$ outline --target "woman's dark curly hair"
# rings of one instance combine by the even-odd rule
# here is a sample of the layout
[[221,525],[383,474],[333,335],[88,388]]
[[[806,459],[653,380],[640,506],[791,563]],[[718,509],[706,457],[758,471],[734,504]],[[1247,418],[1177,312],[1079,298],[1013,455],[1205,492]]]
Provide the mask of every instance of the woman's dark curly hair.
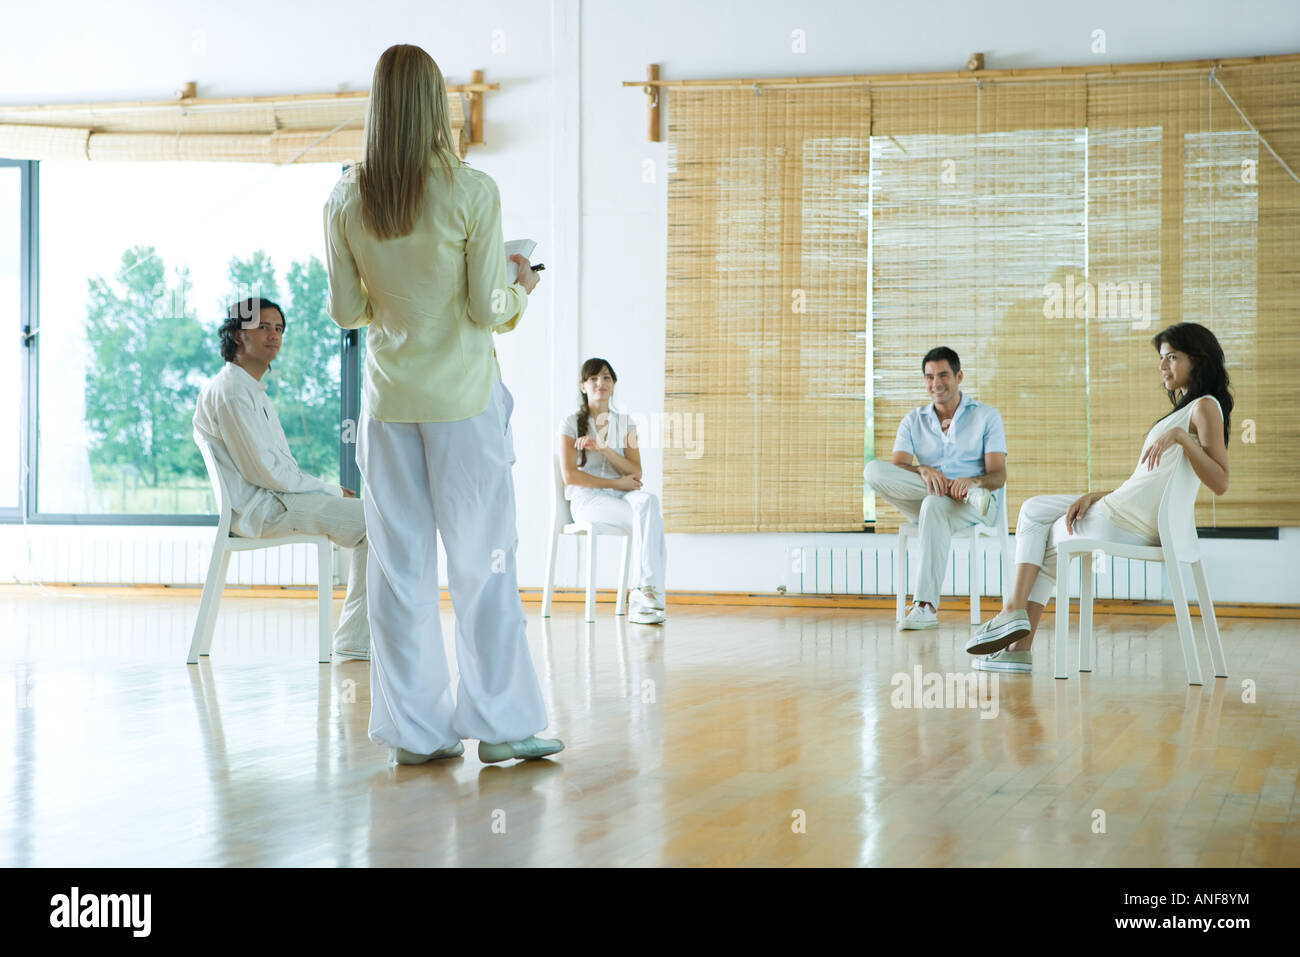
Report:
[[1218,400],[1223,416],[1225,445],[1229,439],[1230,417],[1234,403],[1229,388],[1229,377],[1226,371],[1224,353],[1216,337],[1207,327],[1191,322],[1181,322],[1159,332],[1151,340],[1153,346],[1158,352],[1162,343],[1190,357],[1192,361],[1190,382],[1181,395],[1171,390],[1167,390],[1173,409],[1165,417],[1206,395],[1214,396]]

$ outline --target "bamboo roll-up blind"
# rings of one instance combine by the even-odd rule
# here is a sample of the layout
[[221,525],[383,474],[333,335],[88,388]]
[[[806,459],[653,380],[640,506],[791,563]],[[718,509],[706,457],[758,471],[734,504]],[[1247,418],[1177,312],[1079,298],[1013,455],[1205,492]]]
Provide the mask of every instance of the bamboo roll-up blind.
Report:
[[[1300,504],[1286,487],[1300,427],[1288,410],[1298,398],[1293,379],[1270,370],[1294,366],[1300,358],[1295,335],[1294,303],[1300,291],[1296,265],[1300,247],[1300,187],[1267,151],[1207,74],[1140,80],[1091,79],[1088,92],[1089,172],[1089,274],[1096,305],[1090,320],[1089,468],[1093,490],[1113,489],[1134,471],[1147,430],[1172,408],[1160,380],[1151,338],[1160,329],[1187,319],[1210,327],[1223,347],[1235,399],[1229,448],[1231,482],[1225,497],[1201,493],[1196,518],[1202,526],[1300,525]],[[1220,71],[1219,79],[1282,157],[1300,158],[1300,69],[1288,63]],[[1246,420],[1254,424],[1257,442],[1242,442]]]
[[[1206,296],[1212,307],[1209,323],[1219,336],[1221,328],[1232,330],[1232,344],[1224,343],[1236,397],[1229,448],[1232,461],[1232,486],[1216,507],[1218,525],[1300,526],[1300,503],[1292,478],[1300,445],[1300,419],[1293,412],[1300,400],[1296,377],[1288,371],[1300,367],[1300,186],[1258,140],[1243,140],[1236,111],[1217,97],[1213,102],[1211,129],[1230,131],[1217,151],[1213,217],[1235,217],[1234,243],[1225,254],[1224,242],[1217,237],[1206,253],[1215,265],[1215,285]],[[1300,64],[1286,63],[1264,69],[1225,68],[1219,77],[1227,91],[1293,171],[1300,175]],[[1252,304],[1239,294],[1225,304],[1222,275],[1244,274],[1252,264],[1256,272]],[[1242,161],[1256,158],[1257,184],[1242,184]],[[1243,221],[1253,208],[1252,242],[1243,241]],[[1253,191],[1254,197],[1243,203],[1243,191]],[[1203,503],[1198,515],[1210,513]],[[1234,156],[1232,145],[1244,147]]]
[[[1083,271],[1085,246],[1084,219],[1083,84],[1077,81],[1053,85],[1011,85],[961,91],[919,86],[876,92],[891,105],[876,112],[872,142],[872,217],[875,458],[889,461],[900,422],[909,410],[929,403],[920,362],[931,348],[948,345],[961,357],[963,394],[1000,410],[1006,432],[1009,518],[1013,523],[1021,501],[1044,490],[1085,491],[1087,373],[1083,317],[1044,309],[1043,285]],[[876,529],[895,530],[902,515],[877,498]]]
[[[1008,439],[1009,518],[1033,494],[1113,489],[1132,473],[1150,425],[1169,410],[1150,340],[1159,329],[1187,319],[1210,327],[1223,344],[1236,400],[1229,443],[1231,482],[1227,496],[1200,495],[1198,523],[1222,526],[1300,525],[1300,501],[1288,486],[1300,425],[1290,411],[1300,397],[1291,369],[1300,363],[1294,304],[1300,300],[1300,186],[1283,164],[1300,173],[1300,63],[1285,58],[1202,69],[1106,71],[951,82],[884,84],[858,87],[673,90],[669,136],[679,162],[669,182],[668,408],[708,412],[707,455],[697,462],[666,452],[665,514],[676,531],[848,528],[849,474],[861,495],[860,450],[848,433],[847,400],[821,397],[852,395],[862,335],[871,343],[871,379],[861,381],[867,455],[888,460],[901,416],[927,402],[919,360],[934,345],[949,345],[963,357],[964,392],[1001,410]],[[790,189],[796,156],[813,157],[820,139],[850,172],[833,188],[802,161],[804,189],[798,200]],[[803,391],[787,380],[796,346],[831,376]],[[893,529],[901,516],[865,492],[864,517],[879,530]],[[789,312],[792,287],[824,286],[799,322]],[[861,262],[871,258],[869,303],[856,300]],[[833,254],[814,254],[819,221]],[[861,228],[869,229],[869,249],[857,248]],[[818,460],[814,469],[797,464],[803,454]],[[813,307],[833,306],[825,323]],[[854,160],[865,136],[866,162]],[[775,466],[791,450],[796,461]]]
[[869,97],[863,89],[824,90],[714,90],[674,93],[670,118],[669,247],[665,401],[666,421],[699,422],[703,437],[695,451],[665,440],[665,525],[671,532],[861,530],[865,414],[866,228]]
[[[95,161],[171,161],[182,160],[256,162],[282,164],[293,162],[355,162],[362,159],[364,119],[368,95],[356,94],[309,99],[295,98],[282,101],[216,101],[187,103],[59,107],[0,107],[0,156],[16,159],[75,159]],[[448,109],[458,151],[463,159],[469,142],[460,92],[448,92]]]

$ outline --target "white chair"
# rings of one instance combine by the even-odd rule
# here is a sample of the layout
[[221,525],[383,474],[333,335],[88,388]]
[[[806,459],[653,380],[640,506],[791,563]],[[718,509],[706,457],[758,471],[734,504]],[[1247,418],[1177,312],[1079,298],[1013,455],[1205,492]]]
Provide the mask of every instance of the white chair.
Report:
[[197,663],[199,656],[209,654],[230,559],[232,553],[299,543],[314,545],[318,548],[318,627],[319,663],[330,662],[333,588],[332,583],[332,544],[327,537],[303,535],[277,538],[244,538],[231,536],[229,529],[232,518],[228,491],[210,446],[202,434],[195,429],[194,438],[201,451],[217,503],[218,523],[210,562],[187,660],[188,665]]
[[1158,513],[1159,546],[1135,546],[1096,539],[1074,538],[1058,544],[1056,607],[1055,678],[1067,678],[1067,647],[1069,628],[1069,571],[1072,559],[1079,557],[1081,572],[1079,666],[1081,672],[1091,671],[1093,647],[1092,622],[1093,582],[1092,566],[1095,553],[1164,563],[1174,606],[1189,685],[1202,685],[1202,677],[1181,570],[1181,562],[1192,566],[1204,628],[1216,677],[1227,677],[1225,658],[1196,533],[1194,508],[1201,482],[1185,455],[1163,493]]
[[555,567],[559,540],[562,535],[586,536],[588,544],[586,584],[585,621],[590,622],[595,620],[594,610],[596,589],[595,574],[598,535],[619,536],[624,539],[615,612],[616,616],[626,614],[627,586],[630,565],[632,538],[630,529],[605,523],[581,522],[574,521],[569,503],[564,497],[564,482],[558,459],[553,469],[553,501],[549,551],[546,568],[546,580],[541,617],[550,617],[554,583]]
[[[1007,519],[1005,484],[1000,494],[994,493],[998,513],[993,525],[974,524],[953,534],[953,542],[964,539],[969,542],[971,571],[970,620],[972,625],[980,624],[980,602],[987,586],[985,578],[980,540],[986,537],[997,537],[1002,561],[1003,602],[1009,599],[1012,568]],[[902,621],[904,617],[907,580],[905,564],[909,539],[919,538],[919,528],[914,522],[900,525],[898,543],[895,549],[894,580],[896,587],[896,621]]]

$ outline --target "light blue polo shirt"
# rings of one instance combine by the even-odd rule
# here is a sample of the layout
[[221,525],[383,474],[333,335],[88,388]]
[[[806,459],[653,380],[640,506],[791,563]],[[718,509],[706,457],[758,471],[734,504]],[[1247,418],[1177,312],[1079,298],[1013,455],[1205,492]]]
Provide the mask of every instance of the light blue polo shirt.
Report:
[[938,469],[947,478],[975,477],[985,474],[985,453],[1007,453],[1003,424],[999,413],[994,407],[980,403],[960,393],[959,404],[946,434],[942,428],[932,403],[913,410],[906,415],[899,426],[893,451],[915,455],[918,464]]

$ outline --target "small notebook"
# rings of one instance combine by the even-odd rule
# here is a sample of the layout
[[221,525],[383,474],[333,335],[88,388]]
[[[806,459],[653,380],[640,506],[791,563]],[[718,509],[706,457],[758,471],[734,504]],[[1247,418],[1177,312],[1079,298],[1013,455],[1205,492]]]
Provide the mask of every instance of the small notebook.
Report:
[[510,255],[518,254],[530,259],[537,245],[536,241],[525,239],[505,242],[507,281],[511,283],[515,282],[518,276],[518,264],[509,259]]

